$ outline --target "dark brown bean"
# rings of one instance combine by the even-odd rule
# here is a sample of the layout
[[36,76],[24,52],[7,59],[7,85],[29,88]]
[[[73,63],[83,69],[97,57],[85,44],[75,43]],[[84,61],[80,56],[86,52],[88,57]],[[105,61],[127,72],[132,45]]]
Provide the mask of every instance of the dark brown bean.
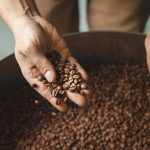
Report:
[[36,85],[38,84],[34,83],[30,85],[32,86],[30,87],[36,88],[38,86]]
[[52,94],[55,98],[58,94],[58,91],[59,90],[55,89],[52,91]]
[[47,84],[48,83],[47,80],[43,79],[45,80],[42,80],[42,82],[43,84]]
[[57,116],[57,113],[53,112],[52,113],[53,116]]
[[74,79],[74,83],[77,84],[78,84],[78,79]]
[[62,99],[58,98],[56,100],[56,105],[60,105],[61,104],[61,100]]
[[76,69],[75,68],[75,64],[71,64],[69,68],[70,68],[70,70]]
[[80,94],[84,95],[85,94],[83,90],[80,90]]
[[88,89],[88,85],[85,83],[81,83],[81,89]]
[[73,78],[78,79],[80,78],[80,75],[79,74],[75,74],[74,76],[73,74]]
[[72,76],[70,76],[68,80],[68,82],[72,83],[74,80]]
[[62,67],[65,66],[65,63],[57,63],[57,67],[58,66]]
[[62,86],[60,85],[58,85],[57,89],[60,90],[62,89]]
[[65,82],[63,85],[63,89],[66,90],[70,87],[70,83],[69,82]]
[[63,80],[64,76],[63,73],[62,75],[61,73],[60,78],[62,78]]
[[42,81],[44,77],[40,75],[39,77],[38,75],[38,80],[41,81]]
[[73,82],[70,86],[69,91],[73,91],[76,90],[76,86]]
[[71,70],[70,73],[70,75],[73,75],[77,72],[75,70]]
[[65,90],[61,90],[60,89],[59,94],[64,95],[65,94]]
[[64,74],[65,79],[66,78],[69,78],[69,75],[68,74]]
[[80,77],[78,80],[79,83],[83,81],[82,80]]
[[67,82],[68,80],[68,78],[64,78],[63,81],[63,82]]
[[65,74],[69,74],[70,70],[69,68],[64,68],[64,72]]
[[65,104],[68,100],[68,97],[65,97],[64,100]]

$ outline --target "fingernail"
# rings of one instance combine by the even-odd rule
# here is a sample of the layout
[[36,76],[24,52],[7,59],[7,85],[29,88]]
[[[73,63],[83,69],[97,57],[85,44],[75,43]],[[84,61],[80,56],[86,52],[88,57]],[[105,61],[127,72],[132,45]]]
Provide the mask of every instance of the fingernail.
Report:
[[47,71],[45,74],[46,79],[50,82],[54,81],[53,80],[53,73],[51,71]]

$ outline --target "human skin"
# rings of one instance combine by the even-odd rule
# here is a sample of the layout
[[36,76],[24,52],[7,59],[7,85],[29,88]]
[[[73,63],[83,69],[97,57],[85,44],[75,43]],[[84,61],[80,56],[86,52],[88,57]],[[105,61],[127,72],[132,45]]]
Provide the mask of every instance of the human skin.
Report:
[[[67,111],[67,104],[62,101],[61,105],[56,105],[56,98],[52,96],[50,92],[45,85],[40,82],[37,78],[39,75],[43,74],[50,83],[56,80],[56,73],[54,67],[51,62],[47,59],[45,55],[53,50],[57,50],[63,58],[68,58],[69,62],[75,64],[77,69],[81,74],[82,79],[87,82],[88,76],[86,72],[76,60],[72,57],[68,47],[62,36],[58,32],[56,28],[50,23],[41,17],[35,4],[34,0],[0,0],[0,15],[9,27],[14,35],[16,44],[15,47],[15,56],[18,63],[21,69],[23,75],[29,83],[30,85],[34,83],[38,85],[35,89],[55,107],[63,112]],[[84,106],[88,103],[86,97],[78,93],[74,93],[67,91],[66,93],[69,98],[80,106]],[[84,91],[86,95],[90,95],[91,91],[89,89]]]

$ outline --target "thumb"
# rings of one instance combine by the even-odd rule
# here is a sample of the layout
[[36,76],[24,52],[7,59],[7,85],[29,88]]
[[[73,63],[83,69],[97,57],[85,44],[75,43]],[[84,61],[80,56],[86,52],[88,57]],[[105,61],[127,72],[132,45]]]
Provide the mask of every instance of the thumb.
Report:
[[31,48],[24,51],[25,52],[25,56],[29,58],[30,60],[38,69],[45,77],[49,82],[52,82],[56,80],[56,73],[55,69],[53,65],[47,58],[42,51],[35,47],[32,47],[32,50]]
[[145,40],[145,45],[147,56],[147,63],[149,71],[150,73],[150,29]]

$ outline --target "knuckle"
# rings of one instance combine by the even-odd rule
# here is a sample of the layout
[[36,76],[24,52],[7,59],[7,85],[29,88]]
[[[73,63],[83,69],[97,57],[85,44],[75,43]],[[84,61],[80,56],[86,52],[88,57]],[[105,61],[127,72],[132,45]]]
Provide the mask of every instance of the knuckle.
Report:
[[45,60],[37,62],[37,65],[36,65],[39,70],[43,73],[45,69],[47,62],[48,64],[47,60]]

